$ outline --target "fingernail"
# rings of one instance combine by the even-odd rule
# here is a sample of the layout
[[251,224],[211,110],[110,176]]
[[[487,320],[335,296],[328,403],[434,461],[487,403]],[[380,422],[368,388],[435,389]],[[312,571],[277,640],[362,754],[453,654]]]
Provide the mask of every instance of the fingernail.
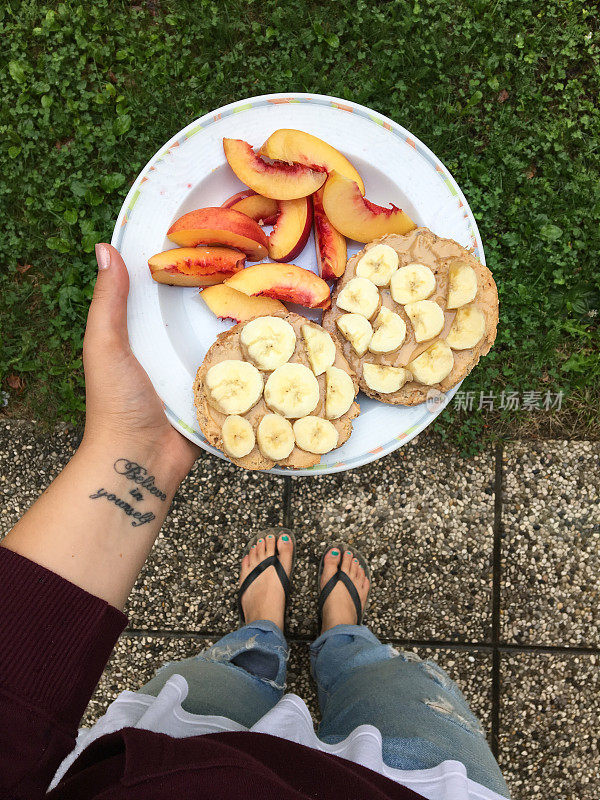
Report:
[[285,542],[289,541],[289,536],[287,535],[283,535],[282,537],[282,541],[286,541]]
[[95,244],[95,252],[99,271],[100,270],[108,269],[110,265],[111,257],[110,250],[103,244]]
[[338,556],[339,554],[340,553],[336,550],[332,550],[331,553],[332,556]]

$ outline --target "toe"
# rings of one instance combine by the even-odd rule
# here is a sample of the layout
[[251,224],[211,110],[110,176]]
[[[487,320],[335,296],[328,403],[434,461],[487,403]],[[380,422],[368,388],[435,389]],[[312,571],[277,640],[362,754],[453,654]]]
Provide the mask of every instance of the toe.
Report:
[[341,569],[345,572],[350,575],[352,567],[352,560],[353,556],[351,550],[346,550],[343,555]]
[[250,559],[247,553],[243,558],[241,563],[240,576],[240,584],[243,582],[250,571]]
[[258,564],[259,560],[257,546],[255,542],[251,547],[249,551],[249,555],[250,567],[254,567]]
[[276,537],[271,533],[266,536],[265,543],[266,543],[265,550],[267,556],[274,555],[275,551]]
[[361,569],[360,564],[358,558],[353,557],[352,564],[352,569],[351,576],[356,583],[361,582]]
[[257,558],[259,562],[264,560],[266,547],[265,542],[265,537],[260,537],[257,541],[256,546]]
[[290,575],[292,566],[293,554],[293,543],[291,537],[287,534],[283,533],[279,538],[277,542],[277,550],[279,558],[287,574]]
[[321,584],[321,589],[338,569],[341,556],[339,549],[333,548],[326,553],[324,560]]

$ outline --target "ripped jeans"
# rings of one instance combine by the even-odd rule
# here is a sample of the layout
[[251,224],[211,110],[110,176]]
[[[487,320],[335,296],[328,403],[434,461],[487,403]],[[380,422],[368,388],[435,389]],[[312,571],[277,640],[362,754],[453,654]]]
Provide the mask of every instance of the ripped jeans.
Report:
[[[389,766],[404,770],[433,768],[446,759],[464,763],[469,778],[506,797],[509,792],[478,721],[457,686],[437,664],[383,644],[364,626],[338,625],[319,636],[310,648],[311,670],[317,684],[322,718],[318,735],[321,740],[330,744],[342,741],[360,724],[371,724],[380,730],[383,741],[383,760]],[[250,728],[284,696],[288,647],[279,627],[268,621],[257,621],[225,636],[218,643],[191,658],[165,665],[140,691],[156,696],[171,675],[182,674],[190,687],[183,705],[184,709],[195,714],[224,716]]]

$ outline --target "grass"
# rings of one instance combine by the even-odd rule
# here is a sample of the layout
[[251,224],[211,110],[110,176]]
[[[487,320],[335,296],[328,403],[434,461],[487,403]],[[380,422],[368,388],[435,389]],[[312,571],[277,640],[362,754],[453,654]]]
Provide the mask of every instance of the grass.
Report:
[[364,0],[282,3],[278,0],[146,2],[42,3],[31,0],[5,0],[0,9],[1,54],[0,187],[3,229],[0,246],[1,383],[8,403],[4,413],[52,421],[80,422],[84,410],[81,341],[95,273],[93,242],[110,239],[113,223],[128,188],[145,162],[174,132],[207,111],[241,97],[276,91],[309,91],[337,95],[372,107],[407,126],[441,158],[461,185],[478,219],[488,261],[500,289],[501,319],[496,347],[462,386],[476,395],[532,391],[564,393],[562,411],[446,410],[435,427],[468,452],[490,437],[532,433],[596,436],[600,364],[598,338],[600,224],[599,133],[600,46],[597,17],[588,2],[560,0],[440,0],[368,3]]

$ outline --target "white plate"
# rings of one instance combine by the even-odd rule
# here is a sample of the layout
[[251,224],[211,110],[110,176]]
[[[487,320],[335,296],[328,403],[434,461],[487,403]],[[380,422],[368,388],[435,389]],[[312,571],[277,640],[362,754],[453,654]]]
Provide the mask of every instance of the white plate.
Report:
[[[198,426],[192,398],[192,384],[196,371],[217,334],[232,326],[215,318],[201,300],[197,289],[160,285],[150,279],[147,262],[151,255],[174,246],[165,236],[174,219],[198,207],[217,206],[243,186],[228,167],[222,149],[222,137],[242,138],[257,147],[277,128],[299,128],[320,137],[344,153],[357,168],[366,185],[367,198],[383,205],[391,202],[404,209],[415,222],[472,249],[485,264],[482,244],[474,217],[458,185],[436,156],[409,131],[381,114],[354,103],[327,96],[303,94],[272,94],[242,100],[205,115],[176,134],[147,164],[128,193],[115,226],[112,242],[122,254],[130,274],[128,322],[131,347],[150,377],[165,406],[168,419],[183,434],[209,452],[224,458],[223,454],[207,443]],[[422,404],[412,407],[386,405],[359,395],[361,410],[350,439],[340,448],[324,456],[318,466],[305,470],[271,469],[276,474],[319,475],[352,469],[388,454],[414,437],[438,416]],[[313,235],[295,263],[316,272]],[[363,246],[349,241],[349,255]],[[316,320],[318,313],[294,308]]]

